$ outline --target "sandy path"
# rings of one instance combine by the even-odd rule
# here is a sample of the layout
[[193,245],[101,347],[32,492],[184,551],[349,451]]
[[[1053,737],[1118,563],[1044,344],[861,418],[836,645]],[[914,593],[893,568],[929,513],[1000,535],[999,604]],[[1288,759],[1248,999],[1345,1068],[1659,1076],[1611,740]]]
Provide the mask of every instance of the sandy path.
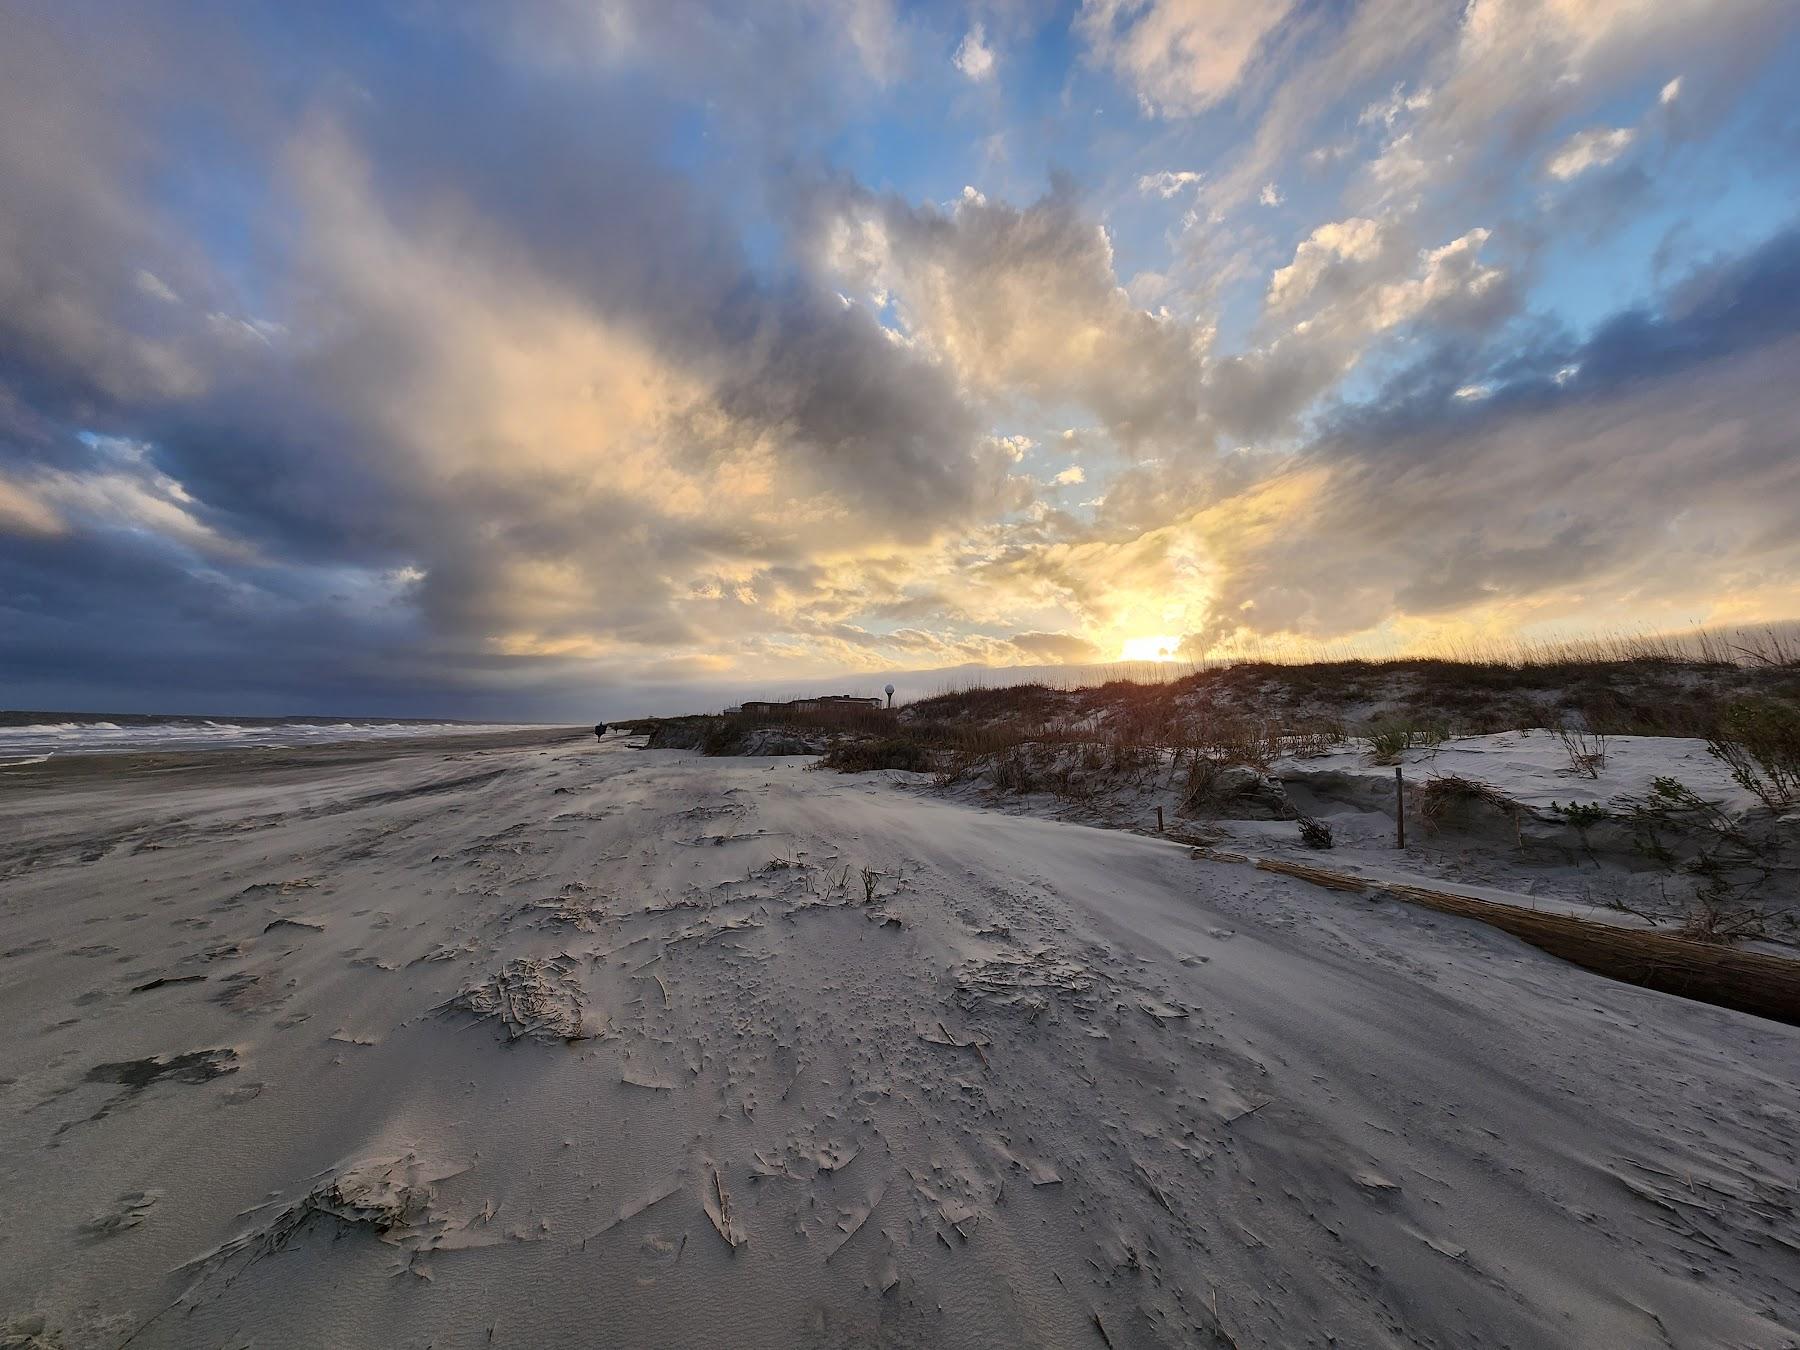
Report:
[[262,776],[210,768],[0,788],[0,1214],[0,1323],[37,1313],[71,1345],[133,1346],[998,1345],[1798,1345],[1800,1032],[1586,976],[1483,927],[1192,859],[1159,840],[967,809],[875,781],[805,772],[804,761],[711,760],[585,743],[294,764]]

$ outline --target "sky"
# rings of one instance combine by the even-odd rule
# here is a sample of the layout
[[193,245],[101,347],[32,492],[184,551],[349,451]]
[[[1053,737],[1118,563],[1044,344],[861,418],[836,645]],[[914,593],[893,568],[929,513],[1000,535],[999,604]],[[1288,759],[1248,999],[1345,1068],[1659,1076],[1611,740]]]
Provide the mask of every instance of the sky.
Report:
[[1800,5],[1788,0],[985,0],[578,0],[208,3],[21,0],[0,9],[0,707],[543,718],[685,711],[753,691],[871,689],[895,672],[1442,644],[1800,617]]

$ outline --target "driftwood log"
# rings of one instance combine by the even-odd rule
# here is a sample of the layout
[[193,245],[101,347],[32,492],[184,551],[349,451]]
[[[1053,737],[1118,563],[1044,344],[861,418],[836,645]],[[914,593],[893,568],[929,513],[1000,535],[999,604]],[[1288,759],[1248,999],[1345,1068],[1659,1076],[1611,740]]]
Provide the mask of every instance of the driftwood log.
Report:
[[[1319,867],[1273,859],[1257,859],[1257,869],[1294,877],[1325,888],[1399,900],[1489,924],[1561,959],[1609,978],[1755,1015],[1800,1027],[1800,961],[1652,932],[1616,926],[1564,914],[1487,901],[1413,885],[1372,880]],[[1196,847],[1194,855],[1214,861],[1245,862],[1242,856]]]

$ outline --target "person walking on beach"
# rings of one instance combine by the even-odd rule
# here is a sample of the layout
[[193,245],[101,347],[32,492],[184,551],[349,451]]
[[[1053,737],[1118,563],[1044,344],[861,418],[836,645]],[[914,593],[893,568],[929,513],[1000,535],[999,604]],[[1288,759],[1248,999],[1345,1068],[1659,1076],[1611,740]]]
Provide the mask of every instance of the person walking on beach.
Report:
[[605,723],[596,723],[594,730],[597,740],[602,739],[607,729]]

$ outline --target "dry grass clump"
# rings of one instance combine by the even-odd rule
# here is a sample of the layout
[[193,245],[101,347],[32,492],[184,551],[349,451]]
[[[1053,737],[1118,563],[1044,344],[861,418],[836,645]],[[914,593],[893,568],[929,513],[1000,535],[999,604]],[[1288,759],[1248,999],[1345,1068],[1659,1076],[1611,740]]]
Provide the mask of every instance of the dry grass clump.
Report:
[[1304,758],[1328,754],[1348,738],[1342,721],[1326,718],[1312,718],[1303,720],[1285,732],[1283,737],[1287,753]]
[[1039,785],[1038,778],[1024,755],[1015,750],[996,760],[991,773],[991,781],[996,790],[1022,795],[1036,791]]
[[1394,718],[1371,724],[1364,732],[1376,764],[1391,765],[1399,763],[1404,751],[1411,748],[1434,747],[1447,738],[1447,730],[1441,723]]
[[1460,775],[1444,774],[1430,777],[1413,794],[1419,817],[1433,829],[1440,828],[1459,812],[1476,805],[1485,805],[1503,814],[1518,829],[1520,805],[1492,786]]
[[470,986],[437,1008],[441,1012],[462,1011],[481,1021],[496,1018],[506,1031],[509,1042],[528,1036],[540,1040],[576,1041],[591,1037],[585,1025],[586,998],[572,960],[565,955],[545,960],[527,957],[515,959],[479,983]]
[[1724,945],[1750,940],[1763,940],[1769,938],[1768,921],[1772,916],[1760,910],[1744,907],[1727,907],[1704,895],[1677,931],[1680,936],[1692,941]]
[[1188,763],[1181,801],[1177,811],[1185,815],[1199,815],[1216,806],[1224,795],[1221,781],[1228,766],[1223,761],[1196,755]]
[[1276,721],[1249,718],[1219,718],[1190,723],[1177,729],[1173,747],[1178,758],[1184,754],[1194,758],[1205,758],[1225,764],[1244,764],[1263,770],[1289,748],[1286,736]]
[[1334,836],[1330,825],[1311,816],[1300,815],[1297,822],[1301,841],[1306,847],[1323,850],[1333,848]]
[[1562,726],[1557,733],[1568,757],[1570,773],[1593,780],[1597,779],[1606,762],[1610,737],[1606,735]]

